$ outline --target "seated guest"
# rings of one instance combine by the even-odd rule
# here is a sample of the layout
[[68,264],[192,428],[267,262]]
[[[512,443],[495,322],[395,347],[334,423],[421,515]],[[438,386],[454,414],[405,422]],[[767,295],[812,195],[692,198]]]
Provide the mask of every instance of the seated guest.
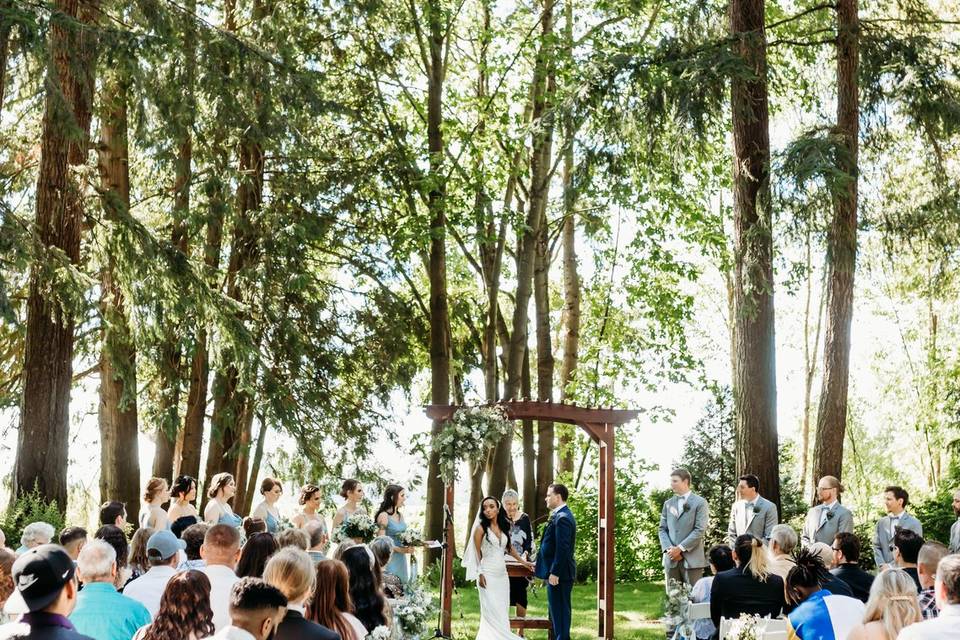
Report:
[[[833,566],[834,553],[832,547],[821,542],[815,542],[808,545],[808,549],[818,557],[824,565],[829,569]],[[843,595],[853,597],[855,596],[848,585],[828,572],[828,576],[822,584],[823,589],[837,595]]]
[[249,540],[254,534],[267,532],[267,527],[265,521],[257,517],[245,517],[243,520],[241,525],[244,531],[245,538]]
[[31,548],[20,556],[12,566],[12,577],[19,595],[28,611],[19,621],[0,626],[0,638],[7,640],[35,639],[40,640],[94,640],[78,632],[68,618],[77,603],[78,587],[74,562],[64,550],[57,545],[48,544]]
[[326,627],[304,617],[306,603],[310,600],[316,576],[313,562],[306,552],[292,547],[286,547],[277,552],[268,562],[264,572],[264,580],[279,589],[288,600],[287,613],[276,629],[276,640],[340,640],[340,636]]
[[138,578],[146,573],[150,568],[147,553],[147,544],[149,539],[156,530],[149,527],[141,527],[135,532],[130,541],[129,558],[128,564],[131,570],[131,574],[128,581]]
[[15,590],[12,574],[12,569],[17,556],[14,552],[8,549],[0,547],[0,611],[2,611],[3,606]]
[[918,600],[923,619],[930,619],[939,616],[939,609],[936,602],[935,587],[936,572],[940,560],[948,554],[947,547],[938,542],[926,542],[919,552],[917,567],[921,588]]
[[328,539],[326,530],[322,523],[318,521],[311,521],[304,527],[304,531],[310,536],[310,546],[307,552],[315,564],[326,558],[327,539]]
[[788,574],[786,581],[786,593],[788,598],[795,606],[788,616],[788,637],[800,640],[845,640],[852,629],[862,622],[865,608],[863,603],[852,597],[832,594],[821,587],[829,578],[829,573],[820,558],[806,549],[801,549],[796,558],[796,565]]
[[238,577],[262,577],[264,569],[269,559],[278,549],[278,545],[273,535],[266,532],[258,532],[248,539],[242,549],[236,572]]
[[209,604],[210,596],[210,582],[204,573],[194,570],[189,570],[172,577],[167,584],[160,601],[159,609],[150,625],[143,627],[138,631],[133,640],[202,640],[212,635],[215,631],[212,620],[213,614]]
[[143,604],[118,592],[114,582],[117,574],[117,563],[115,548],[103,540],[97,539],[88,543],[81,551],[77,562],[78,572],[84,586],[77,599],[77,604],[70,616],[71,621],[79,632],[100,640],[128,640],[142,627],[151,621],[150,613]]
[[237,528],[229,524],[216,524],[207,530],[200,552],[201,556],[207,564],[201,569],[207,576],[211,584],[210,602],[213,613],[213,621],[218,633],[230,625],[230,608],[232,589],[239,579],[234,572],[240,553],[240,536]]
[[[199,521],[197,517],[193,516],[182,516],[171,523],[170,530],[176,538],[182,538],[183,532],[188,528],[198,523]],[[199,551],[199,546],[197,548]]]
[[750,534],[745,534],[737,537],[732,554],[736,567],[716,575],[711,586],[710,599],[711,616],[714,626],[719,628],[721,618],[737,618],[742,614],[758,614],[763,617],[775,617],[780,615],[784,604],[784,583],[780,577],[769,573],[766,566],[767,560],[762,541]]
[[343,562],[347,568],[349,576],[350,596],[354,606],[354,614],[360,621],[368,633],[379,626],[390,626],[388,615],[388,605],[382,592],[377,588],[373,568],[372,554],[365,545],[357,545],[346,550],[343,555]]
[[875,577],[858,566],[861,548],[859,540],[855,534],[847,532],[841,532],[836,535],[832,548],[833,554],[833,564],[835,568],[831,570],[831,574],[836,578],[843,581],[850,589],[854,597],[866,603],[869,597],[870,588]]
[[23,530],[21,537],[21,546],[16,550],[17,554],[21,554],[32,548],[43,545],[50,544],[56,532],[53,526],[45,522],[34,522],[27,525]]
[[81,527],[68,527],[63,529],[59,535],[59,544],[63,547],[75,562],[80,551],[87,541],[88,535],[87,531]]
[[[717,574],[734,569],[736,565],[734,561],[731,548],[726,545],[715,545],[708,551],[708,559],[712,575],[701,578],[693,587],[691,594],[692,603],[699,603],[710,602],[711,589],[714,578]],[[715,635],[717,630],[710,618],[694,620],[693,626],[698,640],[707,640]]]
[[349,575],[346,567],[340,560],[320,560],[316,567],[316,579],[314,592],[309,602],[308,615],[310,619],[339,634],[342,640],[363,640],[367,634],[366,628],[353,614],[354,609],[349,591]]
[[790,525],[780,524],[773,527],[770,534],[769,546],[767,550],[768,560],[767,571],[784,579],[794,565],[792,554],[798,543],[798,536],[796,532]]
[[182,540],[184,541],[186,546],[185,550],[186,560],[181,562],[178,567],[178,571],[182,571],[192,569],[201,569],[207,564],[200,555],[200,550],[209,527],[206,523],[200,522],[186,528],[181,535]]
[[124,503],[117,501],[109,501],[101,505],[99,513],[99,521],[101,525],[111,525],[122,529],[127,525],[126,516],[126,511]]
[[169,581],[176,575],[180,551],[184,549],[186,545],[182,540],[178,539],[168,530],[158,530],[150,536],[146,546],[147,557],[150,568],[146,573],[127,584],[123,594],[136,600],[145,606],[153,617],[157,616],[163,594]]
[[344,560],[343,559],[343,554],[349,549],[353,547],[358,545],[354,540],[350,539],[345,539],[338,544],[332,555],[332,559],[340,561]]
[[898,529],[893,539],[894,549],[894,561],[897,567],[904,570],[914,581],[918,593],[922,590],[917,569],[917,563],[920,550],[925,542],[923,538],[914,531],[907,529]]
[[921,620],[922,616],[914,591],[913,581],[906,573],[898,569],[891,569],[880,572],[873,583],[862,624],[855,627],[847,637],[847,640],[896,640],[902,628]]
[[392,539],[387,536],[379,536],[370,542],[369,546],[373,554],[376,561],[376,567],[380,569],[382,586],[384,592],[387,598],[398,599],[403,597],[403,585],[398,577],[386,571],[385,567],[387,567],[393,554],[394,545]]
[[261,579],[248,577],[238,580],[231,589],[229,601],[229,624],[224,626],[213,638],[225,640],[267,640],[273,636],[279,623],[285,616],[287,601],[281,592]]
[[284,529],[277,537],[278,546],[282,548],[291,546],[299,549],[305,551],[310,547],[310,536],[304,529]]
[[114,525],[103,525],[94,533],[94,538],[105,541],[113,547],[116,553],[117,571],[114,582],[114,586],[118,589],[122,589],[131,576],[131,571],[128,565],[129,547],[125,533],[122,529]]
[[934,589],[937,603],[940,612],[937,618],[930,619],[908,626],[900,634],[897,640],[960,640],[960,554],[954,554],[943,557],[938,565]]

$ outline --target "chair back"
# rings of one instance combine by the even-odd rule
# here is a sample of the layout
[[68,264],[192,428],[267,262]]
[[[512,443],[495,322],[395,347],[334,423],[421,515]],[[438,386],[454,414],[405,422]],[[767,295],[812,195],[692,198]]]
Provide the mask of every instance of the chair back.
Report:
[[710,610],[710,602],[705,602],[703,603],[693,603],[689,605],[689,619],[694,620],[707,619],[711,617]]

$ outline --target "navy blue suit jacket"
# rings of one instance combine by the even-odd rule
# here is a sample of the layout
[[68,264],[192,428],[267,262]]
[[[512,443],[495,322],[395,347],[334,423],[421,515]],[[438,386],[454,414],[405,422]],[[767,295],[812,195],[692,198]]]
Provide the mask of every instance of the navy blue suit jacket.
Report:
[[568,507],[564,506],[556,512],[547,525],[540,544],[535,570],[535,577],[546,580],[550,575],[556,575],[561,582],[573,582],[576,577],[576,564],[574,556],[574,549],[576,537],[576,521]]

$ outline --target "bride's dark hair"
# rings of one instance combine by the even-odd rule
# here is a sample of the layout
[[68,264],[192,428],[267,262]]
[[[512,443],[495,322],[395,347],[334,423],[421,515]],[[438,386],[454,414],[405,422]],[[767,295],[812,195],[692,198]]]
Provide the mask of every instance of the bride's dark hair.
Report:
[[502,533],[508,535],[512,525],[501,504],[496,498],[489,496],[482,499],[480,505],[480,525],[483,531],[484,538],[488,535],[489,530],[491,526],[491,521],[484,515],[483,510],[484,504],[489,500],[491,500],[498,506],[497,523]]

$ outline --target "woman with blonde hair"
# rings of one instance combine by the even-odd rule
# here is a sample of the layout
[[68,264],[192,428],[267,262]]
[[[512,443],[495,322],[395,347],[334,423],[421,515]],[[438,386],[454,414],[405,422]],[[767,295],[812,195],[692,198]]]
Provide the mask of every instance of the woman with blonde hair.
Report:
[[156,530],[169,528],[169,518],[167,512],[163,510],[161,505],[169,501],[171,497],[171,491],[166,479],[153,477],[147,483],[143,494],[143,498],[147,508],[140,512],[139,524],[140,528],[152,528]]
[[901,630],[907,626],[922,620],[922,614],[920,609],[914,581],[907,573],[899,569],[889,569],[879,573],[873,581],[862,624],[854,628],[848,636],[848,640],[896,640]]
[[316,578],[313,562],[305,551],[292,547],[284,547],[270,558],[263,573],[263,580],[282,591],[288,601],[286,616],[276,628],[275,640],[336,640],[340,636],[325,627],[304,617],[306,603],[311,599]]
[[736,567],[719,573],[715,576],[711,586],[710,605],[711,617],[715,627],[719,628],[721,618],[738,618],[741,614],[758,615],[762,617],[778,617],[785,604],[784,580],[770,571],[769,561],[761,540],[750,534],[744,534],[737,537],[733,549],[733,557]]

